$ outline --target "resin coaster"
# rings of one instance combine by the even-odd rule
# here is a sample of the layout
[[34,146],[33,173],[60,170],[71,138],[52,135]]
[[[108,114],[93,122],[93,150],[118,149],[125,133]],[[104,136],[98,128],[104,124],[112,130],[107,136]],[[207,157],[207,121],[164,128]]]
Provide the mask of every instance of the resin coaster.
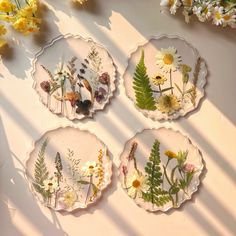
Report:
[[47,45],[36,57],[34,61],[34,69],[32,75],[34,82],[34,87],[38,94],[42,103],[46,105],[49,110],[55,114],[59,114],[71,120],[80,119],[87,117],[91,117],[96,111],[104,109],[104,107],[109,101],[112,96],[115,89],[115,82],[116,70],[112,59],[104,47],[101,46],[89,39],[84,39],[78,36],[66,35],[53,40],[51,44]]
[[112,170],[112,164],[107,152],[106,146],[94,135],[86,131],[82,131],[78,129],[70,127],[66,127],[47,132],[40,140],[35,143],[33,151],[30,153],[29,158],[26,163],[26,174],[29,181],[31,190],[38,200],[46,206],[57,211],[62,210],[69,212],[78,209],[87,207],[90,203],[94,203],[101,195],[103,190],[108,186],[111,180]]
[[197,147],[193,146],[188,138],[184,136],[179,132],[164,128],[159,129],[145,130],[139,133],[126,143],[123,153],[121,155],[121,162],[119,170],[119,178],[123,188],[129,196],[134,200],[136,204],[148,211],[166,211],[173,208],[178,208],[184,201],[191,199],[193,193],[197,191],[200,183],[200,176],[204,167],[201,155]]
[[147,43],[142,46],[139,46],[135,52],[131,54],[127,68],[124,74],[124,84],[127,96],[133,101],[137,109],[145,115],[153,120],[174,119],[184,115],[193,110],[198,106],[200,100],[204,95],[204,87],[206,83],[207,70],[205,62],[200,57],[197,51],[188,43],[185,40],[175,37],[160,36],[162,37],[150,39]]

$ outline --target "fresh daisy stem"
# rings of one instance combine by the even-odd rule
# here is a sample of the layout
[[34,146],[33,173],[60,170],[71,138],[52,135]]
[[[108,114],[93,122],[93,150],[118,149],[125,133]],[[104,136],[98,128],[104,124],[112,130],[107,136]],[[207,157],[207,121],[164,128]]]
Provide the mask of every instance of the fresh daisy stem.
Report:
[[172,76],[172,70],[170,68],[170,81],[171,93],[173,96],[173,89]]
[[87,192],[85,203],[86,204],[90,193],[91,187],[93,180],[93,175],[90,176],[88,191]]

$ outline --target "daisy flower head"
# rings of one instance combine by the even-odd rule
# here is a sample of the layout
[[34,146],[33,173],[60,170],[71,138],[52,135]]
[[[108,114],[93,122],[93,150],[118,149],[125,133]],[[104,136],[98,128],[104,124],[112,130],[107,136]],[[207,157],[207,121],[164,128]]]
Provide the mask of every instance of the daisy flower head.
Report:
[[181,5],[181,1],[179,0],[161,0],[160,6],[161,5],[162,7],[166,7],[170,8],[170,10],[171,14],[175,14],[177,10]]
[[177,54],[177,49],[173,47],[170,47],[166,48],[161,48],[161,50],[157,53],[156,58],[156,62],[157,64],[160,68],[164,72],[176,71],[178,68],[181,61],[181,56]]
[[94,161],[90,161],[86,162],[84,166],[82,168],[83,174],[88,177],[93,176],[91,175],[97,174],[98,168],[97,163]]
[[48,179],[43,182],[44,190],[50,193],[53,193],[59,189],[59,186],[56,178],[51,178],[53,179]]
[[223,25],[224,21],[225,21],[223,15],[224,8],[221,6],[217,6],[214,8],[213,15],[213,24],[218,25],[216,26]]
[[78,198],[78,197],[75,191],[74,190],[70,190],[70,191],[65,192],[61,198],[58,200],[63,203],[63,206],[64,204],[66,208],[70,208],[73,207]]
[[140,197],[142,194],[142,192],[146,192],[148,189],[147,181],[147,177],[145,176],[140,172],[134,171],[133,173],[127,176],[127,181],[125,186],[123,187],[126,188],[128,194],[131,198],[135,199],[136,197]]
[[167,78],[163,75],[161,73],[157,73],[152,79],[153,84],[157,86],[162,85],[166,82],[164,81],[167,81]]
[[158,98],[157,104],[157,108],[160,112],[165,113],[169,115],[173,114],[174,113],[180,109],[181,107],[180,103],[175,95],[171,94],[167,95],[163,95]]

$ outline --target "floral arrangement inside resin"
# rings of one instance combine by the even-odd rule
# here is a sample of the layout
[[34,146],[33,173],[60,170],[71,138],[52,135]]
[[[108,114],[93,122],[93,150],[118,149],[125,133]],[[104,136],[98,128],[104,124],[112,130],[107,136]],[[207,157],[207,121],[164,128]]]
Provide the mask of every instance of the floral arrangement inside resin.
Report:
[[178,151],[174,151],[171,149],[167,149],[163,146],[161,151],[160,149],[162,145],[158,139],[154,139],[150,150],[148,156],[141,156],[143,150],[139,150],[139,154],[136,154],[137,150],[143,147],[139,147],[140,142],[136,141],[129,142],[129,144],[125,147],[130,150],[123,155],[120,167],[120,178],[122,186],[129,196],[139,205],[149,211],[158,211],[156,210],[166,211],[172,208],[178,208],[185,200],[190,199],[192,194],[197,188],[197,179],[202,170],[202,164],[190,157],[193,154],[187,149],[182,149],[179,147]]
[[[41,19],[37,17],[38,13],[38,0],[0,0],[0,20],[4,22],[4,21],[8,23],[12,26],[12,28],[21,33],[25,35],[32,33],[38,32],[39,31],[39,27],[41,23]],[[4,24],[0,24],[0,48],[6,45],[8,43],[7,42],[2,36],[6,34],[7,33],[7,29]]]
[[[126,93],[133,101],[138,109],[147,116],[155,120],[168,119],[175,119],[181,116],[196,108],[201,97],[203,97],[204,92],[203,88],[205,84],[206,73],[206,69],[204,61],[199,56],[195,49],[183,40],[176,38],[161,37],[156,39],[151,39],[148,43],[143,46],[138,48],[131,56],[128,66],[124,75],[125,83]],[[169,46],[168,42],[173,43],[173,46]]]
[[54,150],[52,146],[50,147],[51,139],[47,138],[42,140],[36,154],[38,155],[32,162],[32,167],[29,167],[28,174],[33,190],[44,205],[55,210],[63,210],[69,212],[81,208],[86,208],[88,204],[95,202],[97,198],[101,195],[101,191],[107,186],[110,181],[111,173],[111,164],[107,155],[106,147],[102,146],[96,151],[97,155],[90,160],[85,156],[80,155],[81,152],[76,152],[72,149],[65,147],[63,151]]
[[226,27],[224,26],[230,26],[235,29],[236,25],[236,1],[234,0],[216,0],[212,1],[206,0],[161,0],[161,1],[160,5],[164,8],[168,8],[170,10],[171,14],[176,14],[176,11],[180,8],[184,9],[183,10],[183,15],[185,16],[185,20],[188,24],[189,23],[191,16],[194,15],[202,22],[211,21],[214,25]]
[[[49,49],[51,54],[53,49],[47,48],[43,54],[39,56],[36,62],[36,73],[33,75],[36,82],[36,89],[42,101],[52,113],[60,114],[72,120],[75,119],[81,119],[85,117],[91,117],[96,110],[101,110],[108,103],[114,89],[115,70],[111,59],[106,51],[102,47],[98,47],[95,43],[78,38],[70,38],[62,39],[55,42],[51,47],[56,47],[56,50],[65,51],[65,54],[58,51],[56,53],[58,57],[50,55],[53,59],[55,58],[58,62],[47,60],[48,51]],[[60,43],[61,49],[55,45]],[[74,47],[77,47],[75,51]]]

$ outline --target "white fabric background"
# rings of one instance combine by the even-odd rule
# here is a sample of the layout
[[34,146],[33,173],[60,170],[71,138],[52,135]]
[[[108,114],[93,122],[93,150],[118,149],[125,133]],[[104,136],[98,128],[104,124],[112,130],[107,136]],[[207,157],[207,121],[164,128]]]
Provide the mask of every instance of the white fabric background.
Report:
[[[227,236],[236,234],[236,206],[235,202],[236,196],[235,179],[236,159],[236,110],[235,105],[236,73],[236,31],[229,28],[222,28],[194,21],[190,25],[186,25],[181,14],[176,17],[160,14],[159,0],[90,0],[86,8],[78,9],[72,7],[68,0],[47,0],[43,12],[45,22],[41,36],[26,37],[13,33],[12,46],[3,57],[0,63],[0,179],[0,236],[15,236],[22,235],[26,236],[97,235],[111,235],[115,236],[124,235],[186,235],[197,236],[202,235]],[[117,173],[115,167],[112,185],[105,191],[101,200],[95,205],[86,210],[82,210],[75,216],[52,212],[35,201],[27,186],[24,176],[24,169],[22,165],[33,142],[38,139],[45,132],[62,125],[72,124],[72,122],[52,114],[40,103],[36,93],[32,88],[33,82],[29,75],[32,59],[42,46],[57,36],[66,33],[79,34],[84,37],[91,37],[96,41],[105,45],[113,57],[120,75],[124,72],[129,54],[133,51],[138,44],[153,35],[168,34],[181,36],[194,45],[208,64],[209,73],[206,91],[207,95],[197,111],[175,122],[154,122],[146,118],[135,109],[129,99],[125,96],[121,77],[118,78],[118,89],[114,98],[104,112],[99,112],[94,119],[75,123],[74,125],[98,134],[99,138],[106,143],[113,155],[114,162],[118,165],[118,158],[126,141],[144,128],[167,126],[179,130],[188,135],[191,139],[201,150],[206,163],[206,170],[199,192],[179,210],[172,211],[166,214],[161,213],[153,214],[145,211],[134,204],[120,187],[117,181]]]

